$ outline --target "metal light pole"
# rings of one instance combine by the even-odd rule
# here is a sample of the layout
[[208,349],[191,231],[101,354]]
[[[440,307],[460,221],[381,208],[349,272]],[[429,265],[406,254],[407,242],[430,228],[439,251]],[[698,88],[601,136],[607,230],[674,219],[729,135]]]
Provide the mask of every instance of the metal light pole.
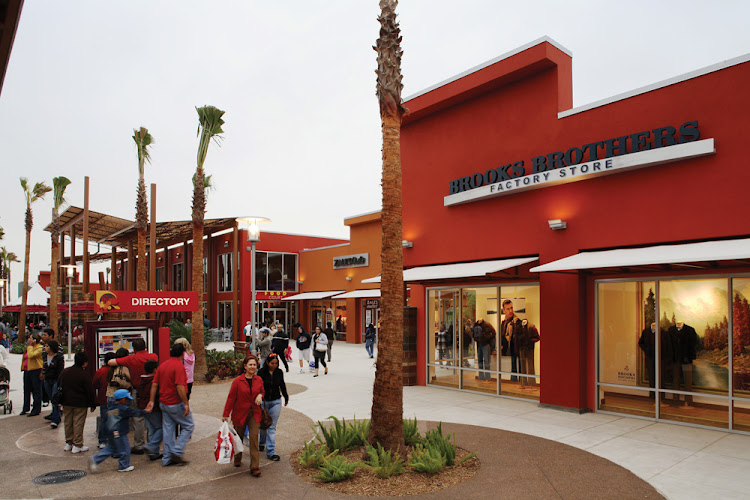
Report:
[[4,294],[4,290],[6,282],[6,278],[2,278],[1,280],[0,278],[0,320],[2,320],[2,314],[3,316],[2,309],[3,311]]
[[76,265],[62,265],[59,266],[67,269],[68,286],[69,290],[68,307],[69,311],[68,318],[68,347],[67,360],[69,361],[73,358],[71,357],[72,353],[72,281],[75,275]]
[[247,241],[251,243],[251,324],[251,336],[255,339],[256,317],[255,311],[256,305],[256,291],[255,276],[256,272],[255,265],[256,243],[260,241],[260,224],[270,222],[270,219],[263,217],[245,217],[240,220],[245,224],[248,234]]

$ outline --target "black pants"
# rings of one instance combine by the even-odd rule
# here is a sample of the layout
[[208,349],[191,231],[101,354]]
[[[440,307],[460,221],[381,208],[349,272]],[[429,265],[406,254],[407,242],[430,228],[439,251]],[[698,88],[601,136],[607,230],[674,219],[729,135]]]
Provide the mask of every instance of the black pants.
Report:
[[[37,369],[35,370],[28,370],[23,372],[23,385],[24,395],[23,412],[29,412],[30,408],[32,414],[39,414],[41,410],[42,400],[42,382],[39,378],[42,369]],[[33,394],[33,406],[31,406],[31,398]]]
[[315,367],[316,371],[319,367],[319,364],[322,364],[322,366],[327,368],[326,362],[325,361],[326,351],[322,351],[313,350],[313,355],[315,363]]
[[283,351],[287,350],[285,348],[281,350],[277,350],[273,351],[278,357],[283,364],[288,373],[289,369],[288,363],[286,359],[285,352]]

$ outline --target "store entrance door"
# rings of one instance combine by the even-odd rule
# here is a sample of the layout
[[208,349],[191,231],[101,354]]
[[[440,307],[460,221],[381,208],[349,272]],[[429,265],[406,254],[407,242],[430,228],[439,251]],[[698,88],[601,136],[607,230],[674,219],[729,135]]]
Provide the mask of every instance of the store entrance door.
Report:
[[272,302],[264,301],[259,304],[261,305],[259,313],[259,325],[264,325],[268,323],[278,323],[284,326],[285,333],[291,331],[290,317],[288,309],[290,304],[279,302]]

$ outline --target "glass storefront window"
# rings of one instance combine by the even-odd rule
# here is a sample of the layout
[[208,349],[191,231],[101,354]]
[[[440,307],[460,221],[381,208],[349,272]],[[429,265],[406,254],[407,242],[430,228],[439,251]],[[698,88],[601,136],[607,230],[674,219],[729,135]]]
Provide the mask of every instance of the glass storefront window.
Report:
[[232,328],[232,317],[233,305],[231,301],[218,301],[218,328]]
[[[428,383],[438,385],[448,385],[462,389],[521,398],[538,400],[540,387],[538,373],[540,345],[539,285],[515,285],[511,286],[484,286],[450,289],[429,289],[427,299],[427,363],[434,366],[428,368]],[[441,370],[442,367],[459,367],[458,373],[454,370]],[[504,312],[502,306],[504,300],[508,301]]]
[[232,253],[219,254],[218,267],[218,292],[232,292]]
[[163,291],[164,289],[164,266],[161,266],[156,268],[155,281],[155,289],[158,291]]
[[335,302],[335,320],[333,324],[334,331],[341,334],[346,334],[347,321],[346,300],[340,300]]
[[297,254],[283,254],[283,291],[297,291]]
[[282,265],[283,263],[282,258],[282,254],[278,253],[267,253],[268,273],[267,289],[271,291],[278,291],[282,290],[283,272]]
[[[747,300],[750,295],[750,278],[734,278],[732,282],[732,294],[733,298],[732,309],[732,360],[733,382],[733,393],[735,397],[750,398],[750,305]],[[744,418],[748,418],[747,414]]]
[[255,286],[256,290],[263,291],[268,290],[267,285],[267,266],[266,268],[267,260],[267,256],[266,252],[257,252],[256,250],[254,271],[255,279]]
[[177,263],[173,264],[172,287],[172,291],[184,291],[183,263]]

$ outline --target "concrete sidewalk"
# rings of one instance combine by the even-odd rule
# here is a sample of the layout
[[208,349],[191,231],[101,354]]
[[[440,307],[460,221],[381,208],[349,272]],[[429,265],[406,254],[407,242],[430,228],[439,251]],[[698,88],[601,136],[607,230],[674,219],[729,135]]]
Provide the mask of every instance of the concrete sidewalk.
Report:
[[[750,490],[750,436],[661,423],[640,419],[597,414],[577,414],[542,408],[535,403],[505,399],[479,394],[429,387],[409,387],[404,389],[404,417],[416,417],[421,421],[441,421],[487,428],[464,431],[480,436],[499,447],[507,435],[493,433],[492,429],[511,431],[567,444],[606,459],[629,470],[649,483],[668,498],[747,498]],[[307,369],[300,375],[296,355],[286,376],[287,383],[300,385],[291,398],[289,406],[294,412],[284,411],[279,425],[279,443],[283,460],[313,434],[308,427],[315,420],[322,420],[332,415],[348,418],[366,418],[370,415],[375,367],[362,346],[337,342],[333,348],[333,359],[329,366],[329,374],[314,378]],[[228,387],[226,383],[194,387],[196,395],[193,411],[200,416],[201,425],[189,447],[189,459],[195,462],[189,469],[152,467],[135,456],[136,475],[116,474],[118,484],[132,483],[135,477],[148,477],[148,483],[159,489],[213,481],[213,487],[233,484],[228,477],[236,475],[236,469],[212,465],[210,458],[215,430]],[[39,418],[16,417],[0,422],[0,466],[5,473],[25,464],[35,466],[22,468],[23,477],[37,475],[51,470],[82,467],[85,462],[79,456],[45,457],[44,471],[39,469],[45,439],[36,436],[50,430]],[[82,496],[83,479],[54,489],[25,490],[30,496]],[[11,368],[13,393],[15,415],[20,411],[22,399],[22,379],[17,367]],[[88,483],[101,487],[106,484],[97,473]],[[262,458],[262,468],[276,475],[281,474]],[[129,484],[118,493],[136,493],[135,485]],[[108,488],[98,494],[118,494]],[[9,491],[0,490],[0,497],[8,497]],[[89,495],[97,490],[85,488]],[[36,452],[27,449],[38,445]],[[229,348],[229,344],[215,347]]]

